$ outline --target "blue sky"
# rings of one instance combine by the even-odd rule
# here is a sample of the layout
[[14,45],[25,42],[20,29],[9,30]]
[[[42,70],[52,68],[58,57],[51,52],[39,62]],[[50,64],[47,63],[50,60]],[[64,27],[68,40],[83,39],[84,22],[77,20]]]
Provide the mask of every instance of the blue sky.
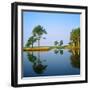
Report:
[[[52,46],[54,45],[54,41],[58,40],[57,41],[63,40],[64,45],[65,44],[69,44],[68,43],[70,40],[70,33],[74,27],[75,28],[80,27],[80,14],[63,13],[54,13],[40,12],[24,11],[23,12],[23,45],[25,45],[29,37],[32,36],[32,31],[35,26],[40,25],[44,27],[47,32],[47,34],[42,36],[47,38],[45,39],[41,39],[40,44],[42,46]],[[36,46],[37,45],[37,41],[34,45]]]

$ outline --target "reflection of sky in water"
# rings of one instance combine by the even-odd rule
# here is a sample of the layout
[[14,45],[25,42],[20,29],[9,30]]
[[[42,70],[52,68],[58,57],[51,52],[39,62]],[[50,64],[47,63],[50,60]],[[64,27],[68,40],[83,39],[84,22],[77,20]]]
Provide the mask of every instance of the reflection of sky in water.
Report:
[[[80,73],[80,69],[75,67],[73,67],[73,66],[70,59],[72,54],[66,50],[65,51],[64,49],[63,54],[62,56],[60,53],[55,54],[54,51],[42,52],[40,52],[40,60],[42,65],[47,65],[47,66],[43,72],[42,74],[38,74],[34,71],[32,65],[33,67],[33,63],[28,60],[27,56],[27,52],[23,52],[23,75],[24,77],[28,77],[32,76],[30,77],[37,76],[47,76],[62,75],[79,75]],[[38,52],[34,52],[33,54],[38,57]]]

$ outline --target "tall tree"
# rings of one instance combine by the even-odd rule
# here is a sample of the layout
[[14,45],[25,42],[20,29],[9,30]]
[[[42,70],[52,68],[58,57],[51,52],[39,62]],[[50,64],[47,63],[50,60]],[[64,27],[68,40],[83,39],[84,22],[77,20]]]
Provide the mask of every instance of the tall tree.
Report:
[[80,28],[76,28],[75,30],[74,28],[70,34],[70,39],[72,43],[73,41],[74,46],[79,46],[80,44]]
[[63,40],[60,41],[60,46],[63,45]]
[[41,26],[39,25],[35,27],[32,32],[35,37],[36,35],[36,37],[38,41],[38,48],[40,45],[40,39],[41,39],[43,34],[47,34],[46,30]]
[[31,36],[31,38],[30,36],[25,46],[28,47],[29,47],[31,44],[33,49],[33,45],[37,40],[37,38],[35,36]]
[[54,45],[57,46],[58,45],[58,41],[54,41]]

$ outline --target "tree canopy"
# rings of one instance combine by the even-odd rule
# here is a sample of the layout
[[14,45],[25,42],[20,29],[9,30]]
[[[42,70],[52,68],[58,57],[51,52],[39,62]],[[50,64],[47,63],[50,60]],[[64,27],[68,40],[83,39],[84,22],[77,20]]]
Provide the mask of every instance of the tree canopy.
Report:
[[58,45],[58,41],[54,41],[54,45]]
[[37,36],[38,38],[42,38],[40,37],[44,34],[47,34],[46,30],[41,26],[39,25],[35,27],[32,32],[34,36]]
[[[32,31],[32,36],[30,37],[29,38],[25,46],[28,47],[30,47],[31,44],[33,48],[33,44],[38,40],[38,46],[40,46],[40,40],[43,34],[47,34],[46,30],[40,25],[38,25],[35,27],[34,28]],[[43,39],[46,39],[44,36]]]
[[80,43],[80,28],[75,28],[77,29],[73,29],[70,34],[70,38],[71,42],[75,44],[75,46],[78,46]]
[[31,44],[33,48],[33,44],[37,41],[37,38],[33,36],[32,36],[30,37],[29,38],[25,46],[28,47],[29,47]]
[[39,25],[37,25],[33,30],[32,32],[35,37],[37,38],[38,42],[38,48],[40,45],[40,40],[43,34],[47,34],[46,30],[41,26]]
[[60,41],[60,46],[63,45],[63,40]]

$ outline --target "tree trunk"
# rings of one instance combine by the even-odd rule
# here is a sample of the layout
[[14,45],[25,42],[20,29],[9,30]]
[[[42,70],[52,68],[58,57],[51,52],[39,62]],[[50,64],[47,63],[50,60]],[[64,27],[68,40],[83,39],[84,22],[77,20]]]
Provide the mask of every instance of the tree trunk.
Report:
[[32,44],[32,49],[33,47],[33,42]]
[[78,40],[78,47],[80,47],[80,42]]
[[40,47],[40,40],[38,40],[38,47]]
[[75,46],[76,48],[77,44],[75,41]]
[[72,46],[75,47],[75,44],[74,41]]

